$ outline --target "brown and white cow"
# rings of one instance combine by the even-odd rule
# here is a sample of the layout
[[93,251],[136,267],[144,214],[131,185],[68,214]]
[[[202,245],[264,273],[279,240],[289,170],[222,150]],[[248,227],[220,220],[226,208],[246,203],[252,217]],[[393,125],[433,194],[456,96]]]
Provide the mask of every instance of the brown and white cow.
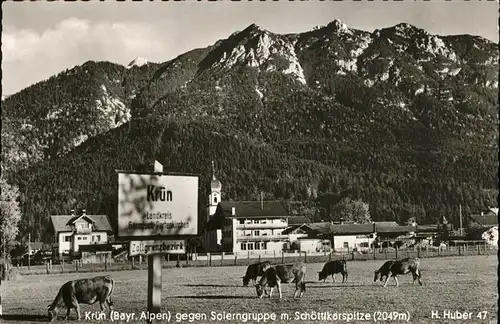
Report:
[[[382,271],[381,275],[386,277],[384,284],[384,287],[386,287],[390,277],[393,277],[396,283],[396,287],[400,286],[399,285],[397,277],[399,275],[405,275],[412,272],[413,282],[413,286],[415,285],[415,281],[418,281],[419,284],[422,285],[421,279],[421,273],[419,268],[420,264],[420,259],[413,257],[411,258],[405,258],[401,260],[392,261],[392,265],[390,265],[388,271],[386,266]],[[389,262],[385,263],[380,270]]]
[[348,275],[347,271],[346,262],[345,260],[336,260],[332,261],[326,262],[322,269],[318,274],[319,281],[323,280],[325,282],[328,276],[331,275],[332,277],[333,282],[335,282],[335,279],[334,274],[339,273],[341,273],[343,277],[343,282],[347,281]]
[[281,283],[288,283],[295,282],[296,286],[294,297],[302,297],[302,296],[306,289],[305,281],[306,271],[306,265],[301,262],[297,263],[284,265],[278,265],[268,268],[264,273],[258,284],[255,284],[257,295],[261,299],[264,295],[266,286],[270,287],[269,299],[271,297],[274,287],[277,288],[280,298],[282,298]]
[[113,303],[111,300],[111,295],[114,288],[115,280],[109,276],[100,276],[92,278],[69,281],[62,285],[55,299],[52,304],[48,306],[48,314],[51,321],[56,318],[58,305],[63,302],[68,311],[64,319],[68,319],[71,308],[75,308],[78,320],[81,319],[79,303],[87,304],[91,305],[97,302],[100,302],[101,311],[104,311],[104,305],[107,305],[109,311],[111,314]]
[[246,271],[245,276],[241,277],[243,278],[243,286],[247,287],[251,279],[255,283],[258,276],[262,276],[267,269],[272,265],[269,261],[264,261],[264,262],[252,264],[248,266]]

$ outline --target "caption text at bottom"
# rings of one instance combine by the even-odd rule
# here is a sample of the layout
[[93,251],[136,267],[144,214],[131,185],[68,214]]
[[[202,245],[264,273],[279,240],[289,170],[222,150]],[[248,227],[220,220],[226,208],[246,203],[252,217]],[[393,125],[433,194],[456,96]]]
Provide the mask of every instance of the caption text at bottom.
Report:
[[231,323],[238,322],[243,323],[250,322],[252,323],[259,322],[263,323],[277,321],[323,321],[354,322],[366,321],[375,322],[402,321],[410,322],[410,314],[407,312],[383,312],[379,311],[371,312],[333,312],[327,311],[323,312],[309,311],[298,311],[289,313],[259,312],[253,313],[247,312],[237,313],[212,311],[208,313],[177,313],[168,311],[160,313],[152,313],[147,311],[139,312],[126,312],[112,311],[109,319],[107,314],[100,312],[85,312],[85,320],[102,320],[122,322],[128,322],[149,320],[156,321],[174,322],[178,323],[183,322],[191,323],[198,322],[226,322]]

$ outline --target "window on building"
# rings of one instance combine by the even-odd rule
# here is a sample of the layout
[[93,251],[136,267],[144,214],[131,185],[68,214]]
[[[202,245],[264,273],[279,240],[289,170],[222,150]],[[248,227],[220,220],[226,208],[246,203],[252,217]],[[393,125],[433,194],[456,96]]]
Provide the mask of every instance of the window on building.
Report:
[[267,242],[262,242],[262,250],[267,250]]
[[82,240],[82,237],[78,237],[77,240]]
[[81,239],[85,240],[88,240],[88,237],[84,237]]
[[214,203],[217,203],[217,197],[215,195],[214,199]]
[[257,236],[261,235],[260,234],[260,232],[261,231],[258,230],[254,231],[254,235]]
[[101,236],[100,235],[96,235],[95,238],[96,241],[100,241],[101,240]]
[[246,222],[242,219],[240,219],[239,222],[239,224],[243,224]]
[[361,244],[360,242],[360,247],[364,248],[368,248],[369,246],[368,242],[362,242]]
[[64,239],[65,242],[71,242],[71,236],[65,236]]
[[349,248],[349,243],[348,242],[344,242],[343,245],[343,246],[345,249]]
[[253,250],[254,248],[254,244],[252,243],[247,243],[247,246],[248,250]]
[[241,243],[241,250],[246,250],[246,243]]

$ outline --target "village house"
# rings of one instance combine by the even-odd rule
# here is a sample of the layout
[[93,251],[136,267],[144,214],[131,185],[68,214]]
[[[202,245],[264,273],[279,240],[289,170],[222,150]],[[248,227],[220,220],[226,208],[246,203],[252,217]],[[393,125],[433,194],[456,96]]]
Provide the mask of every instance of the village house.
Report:
[[450,224],[440,224],[422,225],[412,224],[408,226],[401,226],[393,221],[386,221],[384,222],[375,222],[364,224],[356,224],[352,222],[341,222],[337,223],[329,222],[305,223],[300,225],[293,225],[288,228],[282,233],[288,235],[289,244],[287,249],[305,252],[329,252],[368,251],[374,247],[393,247],[397,245],[400,247],[405,247],[416,243],[424,238],[432,241],[445,227],[449,230],[453,229]]
[[281,232],[288,227],[288,212],[281,201],[235,201],[221,202],[221,194],[222,184],[215,176],[214,171],[211,183],[211,192],[209,196],[209,204],[207,210],[207,217],[204,235],[204,248],[206,252],[224,252],[238,254],[266,254],[282,251],[289,237]]
[[500,209],[491,207],[484,211],[481,211],[480,214],[473,214],[469,216],[469,219],[472,225],[488,227],[498,226],[498,210]]
[[[70,215],[51,215],[52,228],[57,249],[56,252],[60,258],[65,255],[77,256],[81,256],[82,248],[86,251],[96,250],[109,250],[107,247],[112,232],[112,228],[107,215],[87,215],[86,210],[82,210],[81,215],[76,215],[73,209]],[[92,249],[88,247],[83,248],[83,246],[93,245]],[[102,247],[106,245],[105,249]]]
[[368,224],[340,223],[336,224],[331,222],[318,222],[292,226],[283,232],[289,236],[290,250],[298,250],[302,252],[328,252],[332,251],[337,252],[368,249],[370,248],[376,236],[374,230],[374,225],[370,223]]
[[41,242],[30,242],[29,247],[30,250],[28,251],[29,255],[35,255],[38,251],[42,250],[43,246],[43,243]]

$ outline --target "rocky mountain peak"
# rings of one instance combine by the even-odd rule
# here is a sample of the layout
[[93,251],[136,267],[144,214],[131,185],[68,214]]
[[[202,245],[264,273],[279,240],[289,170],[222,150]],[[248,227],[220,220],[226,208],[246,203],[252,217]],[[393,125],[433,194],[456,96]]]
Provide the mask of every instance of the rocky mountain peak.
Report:
[[145,58],[141,57],[138,57],[133,60],[127,65],[127,68],[131,68],[135,66],[139,67],[145,65],[149,63],[149,61]]
[[328,24],[327,27],[328,28],[332,29],[335,33],[339,34],[346,33],[350,34],[352,33],[345,23],[337,19],[335,19],[335,20]]
[[260,71],[271,72],[275,71],[294,75],[299,82],[305,84],[305,80],[302,68],[296,55],[294,46],[287,37],[275,34],[266,30],[255,24],[251,24],[247,28],[240,32],[234,33],[227,39],[216,43],[213,50],[203,61],[200,65],[205,69],[215,68],[213,67],[230,69],[235,66],[247,66],[256,68]]

